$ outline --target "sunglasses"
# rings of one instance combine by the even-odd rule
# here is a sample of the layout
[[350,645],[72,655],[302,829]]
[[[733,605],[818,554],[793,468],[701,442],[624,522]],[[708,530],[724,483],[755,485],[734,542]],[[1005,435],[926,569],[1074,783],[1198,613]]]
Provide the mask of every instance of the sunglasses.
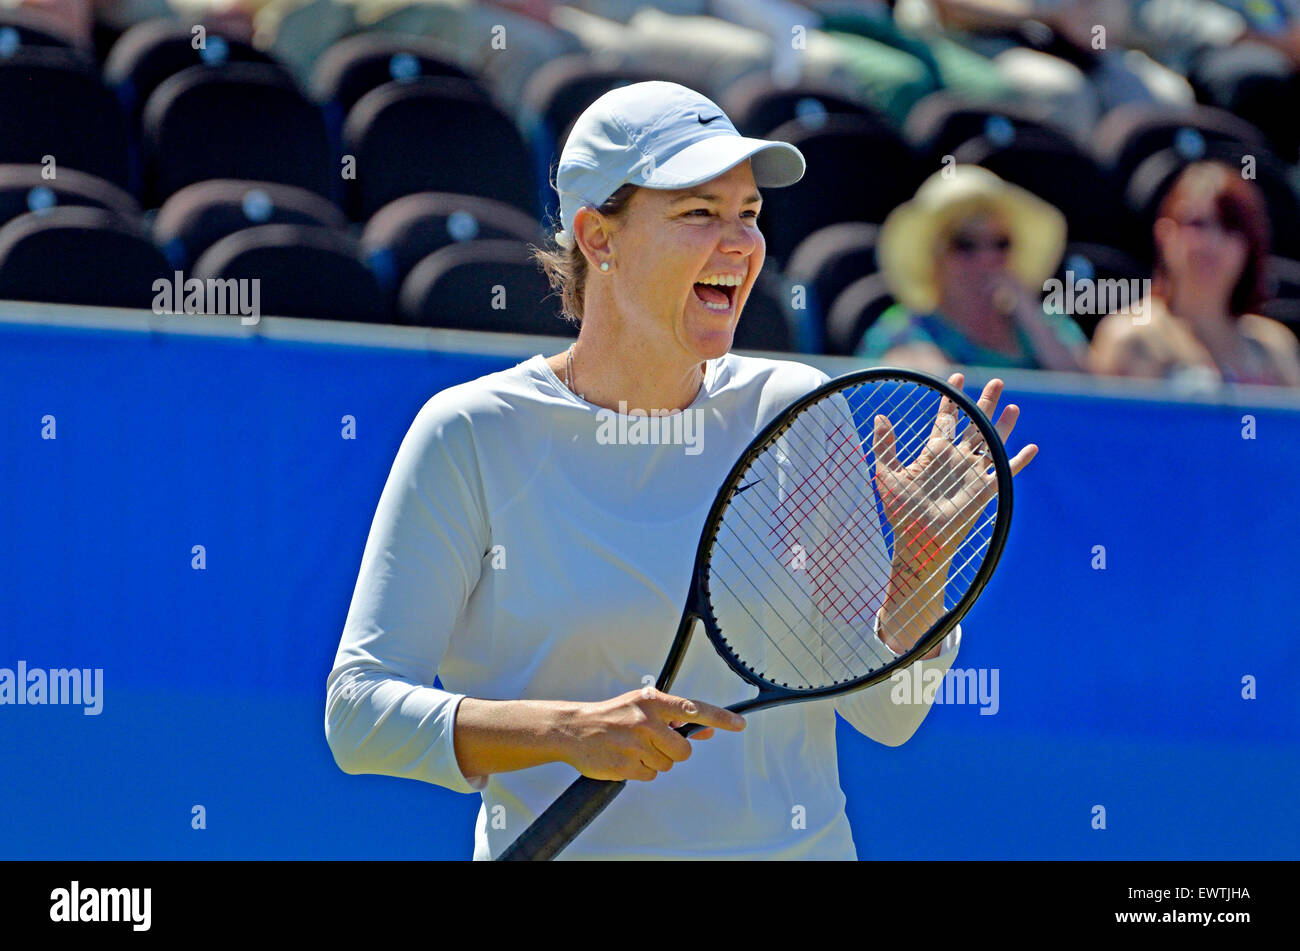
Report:
[[1239,230],[1228,225],[1218,218],[1210,217],[1194,217],[1192,218],[1174,218],[1175,221],[1181,228],[1214,234],[1224,234],[1236,232]]
[[992,250],[1002,254],[1009,252],[1012,244],[1010,237],[1003,235],[992,238],[985,241],[979,241],[972,237],[958,234],[949,241],[949,248],[952,252],[962,255],[972,255],[983,250]]

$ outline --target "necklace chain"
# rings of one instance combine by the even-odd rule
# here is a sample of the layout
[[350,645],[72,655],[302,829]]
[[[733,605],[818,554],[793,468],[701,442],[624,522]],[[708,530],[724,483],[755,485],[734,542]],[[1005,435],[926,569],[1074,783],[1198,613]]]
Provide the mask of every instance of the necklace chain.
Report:
[[[564,382],[567,388],[581,399],[585,401],[585,395],[577,391],[573,385],[573,353],[575,345],[571,345],[566,351],[566,374]],[[703,367],[702,381],[707,378],[707,363]]]
[[576,395],[581,399],[585,400],[585,396],[577,392],[573,385],[573,355],[574,345],[571,345],[566,352],[566,375],[565,382],[567,387]]

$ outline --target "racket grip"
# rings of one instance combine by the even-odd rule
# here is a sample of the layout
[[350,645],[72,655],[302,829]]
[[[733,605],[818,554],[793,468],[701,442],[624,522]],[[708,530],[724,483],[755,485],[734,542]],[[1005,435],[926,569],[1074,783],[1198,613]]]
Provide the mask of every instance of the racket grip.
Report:
[[500,861],[546,861],[554,858],[624,790],[627,781],[607,781],[580,776],[496,859]]

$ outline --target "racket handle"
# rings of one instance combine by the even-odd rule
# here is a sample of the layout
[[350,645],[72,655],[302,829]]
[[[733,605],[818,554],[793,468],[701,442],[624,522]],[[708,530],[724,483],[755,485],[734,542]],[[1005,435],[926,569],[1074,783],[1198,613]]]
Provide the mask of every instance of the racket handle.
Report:
[[546,861],[554,858],[624,790],[627,781],[607,781],[580,776],[498,857],[497,861]]

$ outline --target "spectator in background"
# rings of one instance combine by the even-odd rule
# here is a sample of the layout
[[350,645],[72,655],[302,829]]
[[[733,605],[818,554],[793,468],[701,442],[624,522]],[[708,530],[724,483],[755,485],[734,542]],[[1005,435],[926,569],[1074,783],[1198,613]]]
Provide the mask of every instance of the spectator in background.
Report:
[[71,40],[77,46],[88,49],[93,45],[95,25],[108,30],[114,38],[136,23],[159,18],[176,18],[189,23],[202,24],[229,37],[248,40],[253,36],[253,15],[267,0],[19,0],[12,2],[0,1],[0,7],[13,6],[36,15],[52,30]]
[[1300,341],[1282,324],[1251,312],[1269,294],[1267,269],[1269,224],[1262,192],[1231,167],[1217,162],[1198,162],[1184,168],[1161,203],[1154,226],[1155,264],[1151,294],[1138,318],[1113,313],[1098,325],[1091,348],[1091,367],[1097,373],[1160,378],[1202,378],[1240,383],[1300,386]]
[[1058,209],[981,167],[957,165],[933,174],[919,189],[914,199],[896,208],[883,223],[876,251],[880,267],[898,303],[886,310],[865,336],[858,354],[885,363],[906,365],[937,372],[949,364],[1079,371],[1086,365],[1086,337],[1069,316],[1046,312],[1041,303],[1041,287],[1056,269],[1065,247],[1066,223]]
[[[1015,48],[1036,50],[1076,67],[1086,78],[1097,99],[1097,115],[1102,115],[1118,106],[1133,104],[1191,105],[1195,96],[1186,79],[1130,45],[1131,12],[1128,0],[934,0],[941,22],[950,29],[964,31],[966,40],[973,48],[992,56]],[[1032,98],[1035,82],[1020,69],[1014,75],[1027,86],[1021,91]]]

